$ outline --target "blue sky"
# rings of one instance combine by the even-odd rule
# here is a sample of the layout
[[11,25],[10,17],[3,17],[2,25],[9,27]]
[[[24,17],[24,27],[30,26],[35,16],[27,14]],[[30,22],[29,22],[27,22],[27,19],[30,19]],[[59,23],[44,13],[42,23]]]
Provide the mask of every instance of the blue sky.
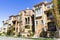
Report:
[[23,10],[27,8],[27,7],[32,8],[33,6],[34,5],[40,2],[47,1],[48,1],[48,2],[52,0],[0,0],[0,28],[2,25],[2,21],[8,19],[10,15],[14,15],[18,14],[20,10]]

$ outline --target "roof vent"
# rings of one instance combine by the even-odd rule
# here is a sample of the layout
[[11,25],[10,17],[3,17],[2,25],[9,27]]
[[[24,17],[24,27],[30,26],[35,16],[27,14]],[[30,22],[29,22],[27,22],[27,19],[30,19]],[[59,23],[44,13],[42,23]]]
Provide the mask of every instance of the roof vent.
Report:
[[29,9],[28,6],[27,9]]

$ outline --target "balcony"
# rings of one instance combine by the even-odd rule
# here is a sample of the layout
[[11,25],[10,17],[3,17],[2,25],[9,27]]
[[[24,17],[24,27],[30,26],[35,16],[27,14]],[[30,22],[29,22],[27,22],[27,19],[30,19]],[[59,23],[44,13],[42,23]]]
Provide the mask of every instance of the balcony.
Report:
[[49,20],[53,21],[54,19],[54,17],[53,16],[49,16],[48,15],[47,20]]
[[38,14],[38,15],[35,16],[37,17],[42,16],[42,14]]
[[8,20],[6,20],[2,22],[4,23],[2,24],[8,24]]
[[48,22],[48,31],[56,31],[57,30],[56,27],[55,23],[53,22]]
[[22,21],[22,16],[18,15],[17,16],[17,21],[20,22]]
[[15,21],[17,20],[17,17],[15,15],[11,15],[9,18],[10,20]]

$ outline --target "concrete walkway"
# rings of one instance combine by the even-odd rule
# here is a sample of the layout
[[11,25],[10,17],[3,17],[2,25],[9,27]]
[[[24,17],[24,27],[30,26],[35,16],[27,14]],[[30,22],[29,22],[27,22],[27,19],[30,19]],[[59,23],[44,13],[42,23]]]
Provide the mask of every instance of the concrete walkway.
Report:
[[[12,37],[0,36],[0,40],[32,40],[34,39],[22,38],[16,38]],[[54,38],[54,40],[60,40],[60,38]],[[42,37],[42,39],[43,39],[43,38]]]
[[10,37],[0,36],[0,40],[31,40],[33,39],[21,38],[16,38]]

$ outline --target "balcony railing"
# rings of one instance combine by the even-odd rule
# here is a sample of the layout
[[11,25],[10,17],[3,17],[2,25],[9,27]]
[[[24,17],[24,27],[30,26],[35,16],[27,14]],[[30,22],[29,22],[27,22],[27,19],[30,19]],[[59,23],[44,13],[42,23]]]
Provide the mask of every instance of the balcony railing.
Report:
[[47,19],[53,21],[54,19],[54,17],[52,16],[48,16]]

